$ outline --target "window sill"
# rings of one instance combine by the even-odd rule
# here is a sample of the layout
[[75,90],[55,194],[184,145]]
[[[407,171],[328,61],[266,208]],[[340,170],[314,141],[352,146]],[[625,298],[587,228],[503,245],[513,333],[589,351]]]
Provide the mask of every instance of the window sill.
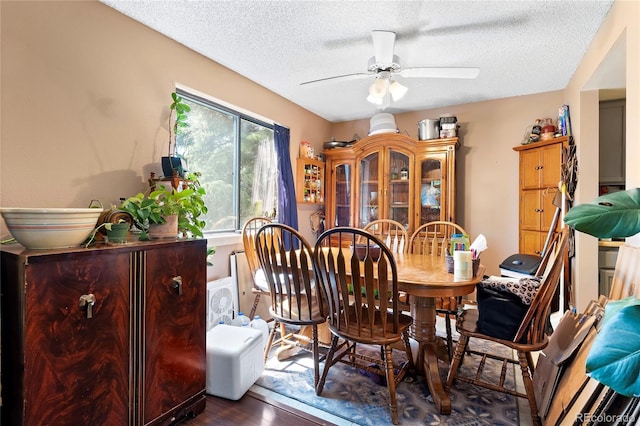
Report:
[[222,233],[205,233],[204,237],[207,239],[207,246],[220,247],[230,245],[235,245],[242,244],[242,236],[240,233],[232,232],[226,232]]

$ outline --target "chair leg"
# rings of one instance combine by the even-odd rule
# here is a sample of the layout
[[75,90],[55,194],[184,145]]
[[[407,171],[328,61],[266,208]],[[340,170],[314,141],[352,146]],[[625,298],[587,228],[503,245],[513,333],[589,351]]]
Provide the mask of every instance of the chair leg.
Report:
[[529,401],[530,408],[533,424],[537,426],[541,425],[541,421],[539,417],[538,412],[537,404],[535,398],[534,388],[531,376],[529,365],[528,358],[531,358],[529,353],[518,351],[518,359],[521,367],[523,380],[528,401]]
[[451,386],[454,380],[461,362],[470,337],[461,335],[455,347],[455,351],[447,377],[446,383],[444,387],[447,391],[451,389]]
[[409,364],[408,369],[408,371],[410,371],[412,375],[415,373],[415,365],[413,361],[413,355],[410,342],[409,335],[408,331],[404,333],[403,332],[402,337],[406,356],[407,356]]
[[261,293],[256,293],[252,307],[249,314],[249,318],[251,321],[254,317],[260,300]]
[[277,329],[278,323],[274,321],[274,326],[270,332],[269,335],[268,340],[265,347],[264,358],[264,362],[266,363],[272,346]]
[[394,425],[398,423],[398,413],[396,397],[396,387],[393,368],[392,351],[390,345],[384,345],[384,355],[386,378],[390,401],[389,405],[392,421]]
[[450,314],[448,313],[446,314],[445,315],[446,335],[447,343],[447,348],[449,360],[449,362],[451,362],[453,353],[453,343],[452,334],[451,321]]
[[312,343],[313,347],[313,351],[314,373],[314,388],[316,388],[318,384],[319,380],[319,352],[318,331],[318,327],[315,323],[312,327],[312,333],[313,339]]
[[334,362],[333,358],[338,344],[338,337],[334,335],[332,337],[331,346],[329,350],[325,359],[325,363],[322,375],[316,387],[316,393],[319,397],[321,395],[328,371]]

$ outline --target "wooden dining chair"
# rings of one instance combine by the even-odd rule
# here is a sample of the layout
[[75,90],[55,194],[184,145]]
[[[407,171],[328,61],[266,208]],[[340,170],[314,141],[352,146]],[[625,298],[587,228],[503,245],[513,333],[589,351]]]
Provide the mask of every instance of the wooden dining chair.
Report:
[[[309,244],[299,232],[290,226],[278,223],[271,223],[263,226],[257,231],[255,239],[257,258],[267,281],[271,298],[270,314],[274,318],[275,324],[269,336],[265,350],[265,363],[273,345],[280,344],[285,350],[294,346],[309,351],[313,354],[314,370],[314,387],[318,385],[320,356],[319,351],[318,325],[326,322],[327,314],[326,307],[319,288],[316,284],[316,279],[312,261],[312,250]],[[290,325],[299,330],[301,327],[310,326],[312,330],[311,339],[304,335],[298,334],[295,330],[288,332],[284,325]],[[274,341],[275,335],[280,330],[280,338]]]
[[242,231],[242,237],[245,254],[252,280],[252,293],[255,295],[253,304],[249,314],[249,318],[253,319],[262,294],[269,295],[269,287],[265,280],[263,271],[261,269],[257,258],[257,254],[255,244],[255,237],[259,229],[266,224],[272,223],[271,219],[266,217],[256,216],[247,220],[243,226]]
[[[450,245],[452,234],[466,234],[466,231],[459,225],[452,222],[444,221],[432,221],[422,225],[414,231],[409,240],[408,247],[408,252],[413,253],[422,254],[426,256],[437,256],[444,257],[447,253],[447,249]],[[455,319],[458,312],[458,307],[461,302],[461,298],[457,297],[435,298],[436,312],[444,316],[446,332],[447,349],[449,358],[451,361],[453,353],[453,341],[451,319]]]
[[[445,389],[450,389],[455,379],[493,390],[528,399],[534,425],[541,425],[532,379],[534,368],[532,353],[543,349],[548,345],[547,324],[552,300],[560,282],[568,242],[569,228],[565,227],[554,244],[554,249],[547,251],[538,270],[537,274],[543,273],[540,285],[519,326],[512,340],[498,338],[480,330],[478,322],[481,306],[477,309],[466,310],[457,317],[456,328],[460,334],[446,382]],[[498,353],[468,348],[470,338],[498,343],[517,352],[517,361],[510,356],[504,356]],[[508,363],[519,364],[526,393],[519,392],[513,387],[505,387],[505,381]],[[477,373],[472,377],[458,376],[458,370],[465,353],[480,355]],[[497,383],[490,381],[488,377],[481,376],[487,358],[502,362],[502,372]],[[481,345],[487,348],[492,346]]]
[[407,231],[403,225],[395,220],[387,219],[379,219],[368,223],[363,229],[381,240],[389,248],[392,253],[405,253],[408,245],[408,235]]
[[[414,367],[408,332],[413,318],[400,312],[398,304],[398,292],[397,269],[393,254],[381,240],[361,229],[340,227],[330,229],[319,236],[314,249],[314,265],[328,304],[328,324],[332,335],[331,346],[327,354],[321,378],[316,389],[316,394],[321,395],[329,371],[338,361],[385,377],[389,392],[389,406],[393,423],[398,424],[398,414],[396,395],[396,386],[410,368]],[[399,365],[394,365],[391,345],[403,341],[407,361]],[[357,344],[380,346],[382,357],[357,350]],[[352,249],[357,243],[362,244],[360,249]]]

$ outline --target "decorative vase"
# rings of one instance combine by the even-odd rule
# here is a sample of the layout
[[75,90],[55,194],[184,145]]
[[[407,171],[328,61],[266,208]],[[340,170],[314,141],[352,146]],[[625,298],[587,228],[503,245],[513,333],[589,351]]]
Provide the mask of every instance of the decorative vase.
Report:
[[166,222],[162,224],[151,224],[149,227],[149,239],[177,238],[178,232],[178,215],[171,215],[169,216],[165,216],[164,218]]
[[185,159],[181,157],[177,156],[166,156],[161,158],[161,163],[164,177],[172,177],[175,170],[179,176],[184,178],[185,174],[187,170],[187,163]]
[[125,222],[126,223],[115,223],[111,224],[111,230],[106,229],[106,234],[108,238],[108,242],[118,244],[123,244],[127,242],[128,233],[129,233],[130,224]]

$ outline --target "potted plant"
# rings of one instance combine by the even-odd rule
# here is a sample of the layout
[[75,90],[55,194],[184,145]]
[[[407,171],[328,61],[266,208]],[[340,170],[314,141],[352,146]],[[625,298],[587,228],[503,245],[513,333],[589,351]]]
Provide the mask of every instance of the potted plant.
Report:
[[[182,189],[175,189],[170,186],[159,185],[145,193],[140,193],[125,200],[119,208],[131,214],[138,229],[142,232],[141,239],[169,237],[174,237],[179,234],[185,237],[191,236],[196,237],[202,237],[205,223],[200,217],[208,211],[203,198],[206,192],[199,182],[199,173],[192,173],[187,176]],[[168,223],[173,226],[173,230],[161,230],[157,234],[155,231],[158,225],[164,225]]]
[[600,238],[619,238],[630,237],[640,232],[640,187],[630,190],[611,193],[600,196],[592,202],[575,206],[568,211],[564,219],[565,223],[578,231]]
[[168,156],[162,158],[162,167],[165,177],[170,177],[176,174],[183,178],[186,171],[186,160],[179,156],[175,155],[175,144],[177,135],[185,128],[188,127],[187,120],[187,114],[191,109],[176,92],[171,92],[172,103],[169,106],[170,110],[169,119],[169,131]]
[[117,223],[108,222],[104,222],[94,228],[94,229],[88,238],[85,243],[85,247],[89,247],[95,240],[97,234],[100,230],[104,229],[109,242],[114,243],[122,244],[127,242],[127,238],[130,227],[130,223],[123,219],[119,219]]
[[[640,378],[638,374],[640,367],[640,333],[637,328],[640,321],[640,299],[632,296],[627,298],[608,302],[605,307],[605,313],[598,334],[591,347],[586,360],[586,371],[591,377],[622,395],[631,397],[640,395]],[[581,204],[570,209],[565,218],[565,223],[579,231],[600,238],[620,238],[632,236],[640,233],[640,187],[635,189],[607,194],[599,197],[591,203]]]

